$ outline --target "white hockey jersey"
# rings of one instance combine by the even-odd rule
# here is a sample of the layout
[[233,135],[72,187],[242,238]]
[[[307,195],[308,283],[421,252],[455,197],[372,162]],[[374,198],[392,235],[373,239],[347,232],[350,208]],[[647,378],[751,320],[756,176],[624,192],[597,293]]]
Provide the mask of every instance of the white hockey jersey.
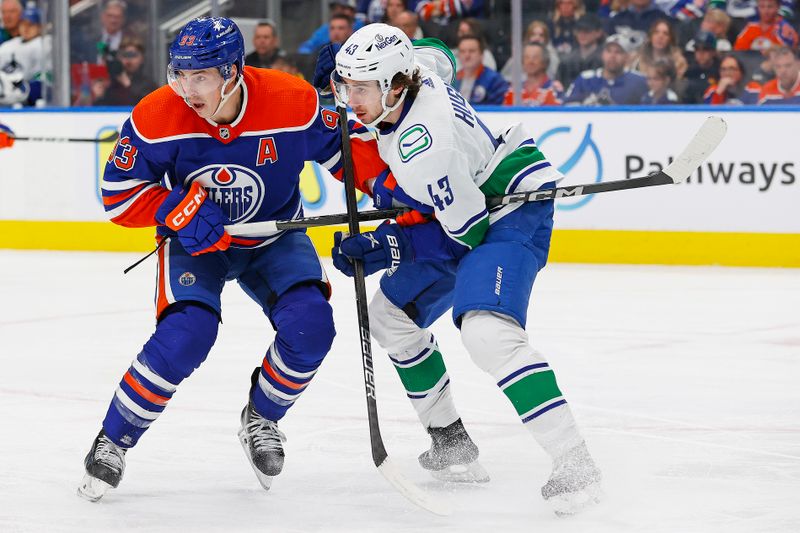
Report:
[[417,201],[433,206],[437,219],[449,236],[470,249],[481,242],[490,225],[521,205],[512,204],[488,213],[485,198],[519,191],[535,190],[545,183],[560,180],[563,176],[545,158],[520,123],[502,132],[491,132],[460,93],[425,67],[420,67],[423,83],[416,98],[404,102],[401,115],[396,124],[378,131],[378,145],[381,158],[387,162],[397,182],[404,191]]

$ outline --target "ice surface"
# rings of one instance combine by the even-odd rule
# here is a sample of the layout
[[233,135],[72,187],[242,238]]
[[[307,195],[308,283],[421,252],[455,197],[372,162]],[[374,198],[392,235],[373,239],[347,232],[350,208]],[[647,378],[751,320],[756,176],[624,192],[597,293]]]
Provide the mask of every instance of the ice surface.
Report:
[[[326,263],[333,286],[338,335],[332,350],[307,392],[280,425],[288,437],[286,468],[267,494],[261,489],[237,441],[236,432],[252,369],[259,364],[273,334],[266,318],[234,283],[223,293],[224,319],[217,344],[205,364],[180,387],[169,407],[128,456],[124,482],[95,505],[74,495],[83,473],[83,461],[119,380],[152,331],[153,259],[124,277],[121,270],[137,258],[128,254],[20,252],[0,251],[0,477],[0,532],[33,531],[262,531],[631,532],[800,532],[800,270],[630,266],[550,265],[538,276],[528,326],[532,341],[549,359],[606,479],[603,505],[570,519],[557,519],[538,495],[551,467],[494,383],[471,363],[448,316],[433,325],[450,372],[456,401],[493,481],[481,486],[448,487],[432,479],[416,464],[416,456],[429,443],[384,352],[374,346],[379,412],[387,451],[409,479],[453,501],[454,515],[438,518],[412,506],[390,487],[371,464],[352,283]],[[375,291],[377,277],[368,278],[368,293]]]

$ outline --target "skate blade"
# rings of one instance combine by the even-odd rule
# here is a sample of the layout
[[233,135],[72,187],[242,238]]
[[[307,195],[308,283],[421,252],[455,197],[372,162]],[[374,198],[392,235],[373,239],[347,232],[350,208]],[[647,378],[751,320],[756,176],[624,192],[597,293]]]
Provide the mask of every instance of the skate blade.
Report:
[[473,462],[463,465],[453,465],[438,471],[430,471],[432,476],[439,481],[457,483],[485,483],[491,480],[488,473],[477,460]]
[[595,482],[588,485],[583,489],[576,492],[566,493],[555,496],[546,501],[553,507],[556,515],[560,517],[566,517],[574,515],[590,507],[599,503],[603,496],[603,492],[599,482]]
[[77,494],[81,497],[91,502],[96,502],[101,499],[108,489],[112,488],[111,485],[86,473],[77,490]]
[[244,430],[241,430],[237,433],[245,454],[259,482],[264,489],[268,491],[270,488],[274,476],[269,476],[262,473],[255,465],[249,452],[249,445],[246,437],[244,434]]

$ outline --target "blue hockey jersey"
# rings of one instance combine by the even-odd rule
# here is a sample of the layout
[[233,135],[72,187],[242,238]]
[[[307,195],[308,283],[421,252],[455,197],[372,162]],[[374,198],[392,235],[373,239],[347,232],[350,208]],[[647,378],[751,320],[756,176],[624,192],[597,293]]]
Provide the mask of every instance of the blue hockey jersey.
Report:
[[[341,179],[341,141],[337,114],[319,106],[317,94],[313,87],[299,78],[274,70],[244,67],[242,111],[231,124],[218,124],[200,117],[167,85],[143,98],[123,125],[117,145],[110,155],[102,181],[102,195],[105,208],[112,222],[129,227],[156,226],[155,212],[171,189],[198,181],[233,223],[295,219],[303,216],[299,182],[299,175],[306,161],[317,161]],[[353,159],[357,161],[357,182],[376,176],[387,167],[377,154],[375,142],[363,126],[351,122]],[[262,238],[232,238],[233,247],[257,247],[272,241],[279,237],[278,233]],[[159,233],[170,234],[170,229],[159,225]]]

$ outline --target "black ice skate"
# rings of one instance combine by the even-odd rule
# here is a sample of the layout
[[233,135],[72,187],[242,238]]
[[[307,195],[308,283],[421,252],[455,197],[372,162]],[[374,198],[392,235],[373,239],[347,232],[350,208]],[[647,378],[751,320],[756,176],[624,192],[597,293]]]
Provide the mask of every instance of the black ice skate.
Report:
[[542,497],[553,506],[557,515],[562,516],[574,514],[579,511],[598,502],[602,496],[602,490],[600,484],[602,476],[600,471],[595,464],[587,449],[585,442],[569,450],[554,461],[553,471],[548,481],[542,488]]
[[109,439],[101,429],[85,459],[85,465],[86,473],[78,488],[78,495],[90,501],[95,502],[99,500],[109,488],[117,488],[124,474],[126,449],[118,446]]
[[431,448],[419,455],[419,462],[422,467],[430,471],[434,478],[449,482],[488,482],[490,478],[488,474],[478,461],[479,450],[467,433],[460,418],[447,427],[439,428],[427,428],[432,440]]
[[284,452],[282,444],[286,439],[285,435],[278,429],[277,422],[265,419],[256,412],[251,402],[242,410],[241,421],[241,428],[238,433],[239,438],[248,459],[260,483],[265,490],[269,490],[273,477],[279,474],[282,470],[284,462]]

